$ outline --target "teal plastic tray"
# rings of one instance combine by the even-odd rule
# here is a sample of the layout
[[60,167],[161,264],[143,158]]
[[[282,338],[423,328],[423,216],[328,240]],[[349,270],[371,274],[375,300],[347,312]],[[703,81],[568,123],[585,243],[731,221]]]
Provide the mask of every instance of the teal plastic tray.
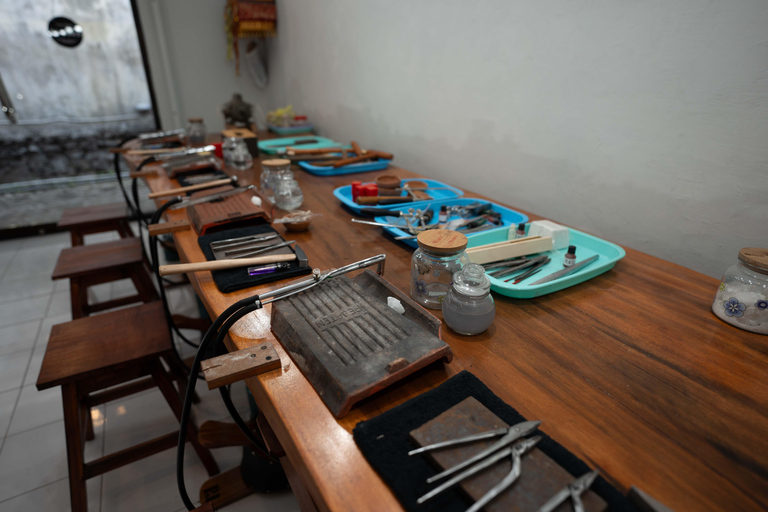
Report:
[[[381,170],[387,169],[391,160],[382,159],[376,161],[355,163],[336,168],[330,166],[316,165],[310,161],[299,161],[298,164],[304,170],[312,174],[320,176],[334,176],[357,173]],[[341,155],[339,152],[332,155]],[[349,153],[349,155],[355,155],[355,153]]]
[[[344,145],[327,138],[318,136],[301,136],[297,137],[287,137],[258,141],[258,147],[261,152],[268,154],[276,154],[281,149],[294,145],[298,148],[303,149],[316,149],[330,147],[344,147]],[[302,141],[314,140],[318,142],[302,144]]]
[[[412,207],[417,208],[438,200],[445,199],[452,199],[463,196],[463,191],[459,189],[435,180],[427,179],[412,178],[410,179],[404,179],[403,182],[414,181],[421,181],[427,184],[428,187],[438,187],[442,189],[438,190],[431,190],[425,191],[435,199],[430,200],[411,202],[407,202],[385,205],[371,205],[365,207],[384,209],[395,209],[399,207]],[[337,188],[333,192],[334,196],[338,199],[345,205],[356,213],[360,213],[361,206],[356,203],[352,198],[351,184]],[[406,197],[408,193],[404,192],[400,195]]]
[[[570,228],[570,239],[569,244],[576,246],[577,263],[596,254],[600,256],[596,261],[570,275],[562,277],[553,281],[535,286],[531,284],[546,276],[564,268],[563,261],[567,249],[555,250],[549,252],[551,260],[540,272],[516,285],[512,284],[514,279],[508,282],[504,282],[509,276],[498,279],[489,274],[492,291],[507,296],[520,299],[527,299],[544,295],[576,285],[608,271],[626,254],[623,248],[615,244]],[[477,234],[469,239],[468,248],[505,241],[508,235],[506,230],[495,230]]]
[[310,123],[307,124],[288,127],[281,127],[272,125],[268,125],[268,130],[279,135],[292,135],[302,133],[311,133],[313,130],[313,125]]
[[[510,227],[528,221],[528,216],[524,214],[502,206],[492,202],[476,198],[459,198],[457,199],[439,200],[427,202],[433,212],[433,222],[437,222],[439,215],[439,210],[442,205],[451,206],[459,205],[463,206],[478,202],[483,203],[490,203],[493,210],[501,214],[502,226],[492,228],[488,230],[475,233],[470,233],[466,235],[469,241],[481,235],[486,235],[492,231],[502,230],[505,237]],[[409,236],[410,233],[398,228],[384,227],[384,230],[394,236]],[[401,218],[397,219],[390,217],[376,217],[374,221],[386,223],[404,223]],[[415,249],[418,245],[415,239],[407,239],[401,241]],[[412,206],[408,205],[389,209],[401,211],[406,211]],[[460,217],[453,217],[450,220],[456,219]]]

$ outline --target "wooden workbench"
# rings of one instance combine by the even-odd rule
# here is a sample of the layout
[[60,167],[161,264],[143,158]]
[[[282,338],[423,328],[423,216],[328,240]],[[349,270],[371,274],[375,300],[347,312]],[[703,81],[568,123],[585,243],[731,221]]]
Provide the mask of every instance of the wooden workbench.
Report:
[[[719,281],[680,266],[625,247],[627,255],[613,270],[572,288],[530,300],[516,300],[494,294],[498,311],[492,328],[477,337],[458,336],[445,327],[442,336],[456,354],[451,365],[436,363],[355,406],[343,420],[336,420],[270,332],[270,306],[243,319],[229,332],[237,350],[270,339],[281,357],[282,368],[247,380],[249,389],[286,450],[288,476],[299,477],[320,510],[386,511],[401,510],[399,503],[359,452],[350,433],[356,423],[374,416],[432,388],[462,370],[470,370],[495,393],[529,419],[543,420],[542,429],[625,492],[634,484],[679,512],[690,510],[764,510],[768,504],[768,337],[741,331],[717,319],[709,309]],[[379,253],[387,253],[385,278],[402,290],[409,292],[411,248],[384,235],[379,228],[349,222],[353,215],[332,196],[333,189],[356,180],[372,180],[376,173],[326,178],[293,169],[306,198],[302,207],[319,214],[308,232],[290,234],[308,254],[311,266],[323,269],[338,267]],[[208,272],[189,276],[212,317],[232,303],[266,289],[249,289],[225,295],[219,292]],[[183,261],[204,261],[193,230],[173,234]],[[161,172],[146,179],[153,192],[178,186]],[[258,183],[260,169],[237,173],[242,183]],[[185,219],[185,210],[169,212],[168,220]],[[393,168],[402,178],[420,176],[405,170]],[[296,487],[297,496],[301,503],[303,490]],[[484,197],[467,191],[467,197]],[[284,286],[285,280],[268,286]]]

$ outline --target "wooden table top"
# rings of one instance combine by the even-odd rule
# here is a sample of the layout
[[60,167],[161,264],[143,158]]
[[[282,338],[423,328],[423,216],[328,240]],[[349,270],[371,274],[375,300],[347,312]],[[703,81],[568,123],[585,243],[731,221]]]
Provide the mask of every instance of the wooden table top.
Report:
[[[478,336],[465,338],[444,327],[442,336],[455,353],[452,364],[436,363],[354,406],[347,416],[337,421],[271,333],[269,306],[242,319],[230,332],[233,348],[242,349],[270,339],[281,357],[282,368],[247,380],[248,386],[321,510],[389,511],[401,509],[400,504],[357,449],[351,434],[354,426],[436,386],[464,369],[474,373],[497,395],[529,419],[541,419],[543,430],[625,492],[634,484],[675,510],[764,510],[768,505],[768,337],[739,330],[717,319],[710,309],[719,281],[688,269],[625,247],[627,255],[608,273],[565,290],[531,300],[517,300],[494,294],[498,313],[490,330]],[[377,173],[320,178],[296,168],[295,173],[306,198],[302,207],[318,214],[308,232],[291,234],[308,254],[312,267],[334,268],[380,253],[387,253],[385,279],[409,293],[411,248],[383,234],[381,228],[352,223],[353,214],[332,197],[333,189],[356,180],[371,181]],[[189,276],[211,315],[215,316],[237,300],[284,285],[287,281],[227,294],[219,293],[208,271]],[[173,234],[184,261],[204,261],[193,230]],[[146,180],[153,191],[177,187],[162,171]],[[259,170],[236,173],[243,183],[258,183]],[[421,176],[395,167],[390,170],[403,178]],[[169,212],[168,220],[184,219],[186,212]],[[466,190],[466,197],[485,197]]]

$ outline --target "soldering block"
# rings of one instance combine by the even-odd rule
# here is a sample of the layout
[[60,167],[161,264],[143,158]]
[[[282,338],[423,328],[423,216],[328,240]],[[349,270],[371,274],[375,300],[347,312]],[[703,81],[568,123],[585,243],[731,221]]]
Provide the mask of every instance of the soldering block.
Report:
[[569,229],[566,227],[548,220],[539,220],[531,222],[528,231],[527,236],[532,236],[551,237],[553,242],[553,250],[565,249],[569,244]]

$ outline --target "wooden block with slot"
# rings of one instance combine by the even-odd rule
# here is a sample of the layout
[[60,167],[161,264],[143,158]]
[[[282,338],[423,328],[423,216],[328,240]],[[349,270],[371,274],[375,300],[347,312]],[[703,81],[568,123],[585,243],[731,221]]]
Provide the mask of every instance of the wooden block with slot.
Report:
[[148,230],[149,236],[155,236],[183,231],[189,229],[191,224],[186,220],[183,219],[175,221],[149,225]]
[[[502,511],[520,512],[537,509],[556,493],[576,478],[537,448],[522,456],[521,475],[516,482],[482,509],[489,512]],[[410,433],[410,439],[418,447],[509,426],[473,397],[469,397]],[[510,457],[481,472],[464,480],[458,487],[475,502],[510,472],[512,465]],[[485,440],[433,451],[423,454],[441,471],[463,462],[493,444],[498,438]],[[607,508],[606,502],[594,492],[588,490],[581,496],[586,512],[601,512]],[[572,511],[570,499],[555,508],[556,512]]]
[[221,386],[226,385],[279,368],[281,364],[279,356],[270,342],[266,342],[258,345],[212,358],[202,362],[201,367],[209,389],[215,389]]
[[553,244],[551,237],[528,237],[491,244],[466,249],[466,253],[469,258],[471,263],[483,264],[552,250]]
[[157,175],[158,167],[156,166],[150,166],[144,168],[140,171],[130,171],[129,175],[131,179],[135,178],[139,178],[153,176]]

